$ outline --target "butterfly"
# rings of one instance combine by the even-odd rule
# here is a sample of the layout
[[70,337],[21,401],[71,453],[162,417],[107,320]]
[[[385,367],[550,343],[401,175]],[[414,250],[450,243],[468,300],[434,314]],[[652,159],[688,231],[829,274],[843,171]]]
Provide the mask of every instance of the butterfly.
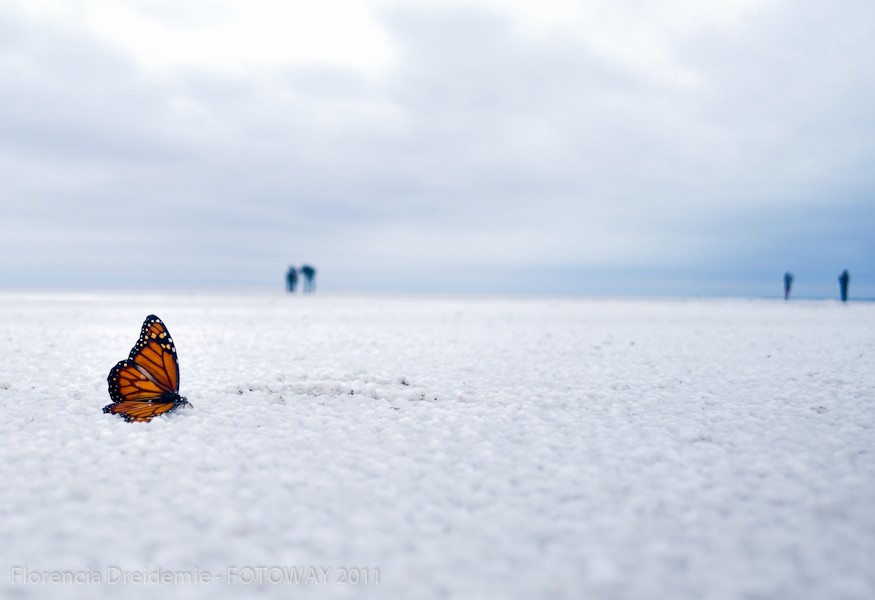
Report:
[[129,422],[148,422],[154,417],[172,411],[181,406],[192,406],[187,400],[179,395],[179,367],[175,346],[164,323],[156,315],[149,315],[143,323],[139,339],[131,350],[128,358],[117,363],[110,371],[107,379],[109,394],[113,402],[102,409],[104,413],[118,414]]

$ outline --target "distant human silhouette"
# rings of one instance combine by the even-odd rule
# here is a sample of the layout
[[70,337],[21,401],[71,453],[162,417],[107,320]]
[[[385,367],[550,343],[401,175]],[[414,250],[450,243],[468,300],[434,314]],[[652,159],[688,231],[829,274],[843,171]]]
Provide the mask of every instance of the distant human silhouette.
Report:
[[300,270],[304,278],[303,291],[307,293],[313,292],[315,289],[315,278],[316,270],[312,266],[304,264]]
[[286,279],[286,285],[288,293],[294,293],[296,286],[298,278],[297,271],[294,266],[290,266],[287,272]]
[[846,268],[840,275],[838,279],[840,284],[841,301],[846,303],[848,295],[848,285],[850,277]]
[[791,288],[793,280],[793,275],[789,272],[785,272],[784,277],[784,299],[788,300],[790,296]]

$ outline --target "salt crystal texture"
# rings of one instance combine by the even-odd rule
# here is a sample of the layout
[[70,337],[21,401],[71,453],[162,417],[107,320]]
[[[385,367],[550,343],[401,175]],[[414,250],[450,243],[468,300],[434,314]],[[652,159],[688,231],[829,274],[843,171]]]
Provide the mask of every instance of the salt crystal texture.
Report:
[[[187,597],[213,599],[256,589],[263,597],[484,598],[709,598],[873,598],[875,588],[875,304],[725,300],[639,300],[298,296],[259,294],[0,294],[0,579],[8,593],[37,598],[52,590],[74,598],[154,597],[162,588],[151,584],[48,586],[21,580],[23,568],[34,580],[53,572],[112,574],[160,570],[209,574],[209,584],[183,583]],[[179,352],[182,393],[195,407],[132,425],[100,411],[108,401],[106,374],[132,348],[144,317],[152,312],[166,322]],[[324,581],[240,581],[244,568],[324,568]],[[369,569],[370,582],[339,582],[344,569]]]

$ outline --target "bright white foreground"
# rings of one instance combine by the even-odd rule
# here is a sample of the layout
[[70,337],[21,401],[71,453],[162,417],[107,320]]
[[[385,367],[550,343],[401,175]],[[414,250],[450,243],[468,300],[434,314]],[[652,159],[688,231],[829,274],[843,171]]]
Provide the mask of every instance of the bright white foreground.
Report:
[[[249,590],[267,597],[483,598],[870,599],[875,591],[875,305],[824,302],[463,299],[250,295],[24,294],[0,293],[0,594],[26,598],[57,594],[90,598],[155,597],[168,591],[157,585],[52,587],[20,582],[62,571],[89,578],[154,577],[158,569],[182,579],[195,571],[213,582],[186,585],[186,597],[211,599]],[[143,318],[154,311],[168,324],[180,355],[182,391],[195,406],[145,424],[129,424],[100,410],[109,401],[105,375],[134,345]],[[290,568],[321,569],[319,583],[269,583]],[[371,583],[338,584],[348,568],[368,570]],[[259,576],[248,568],[265,567],[262,587],[242,582]]]

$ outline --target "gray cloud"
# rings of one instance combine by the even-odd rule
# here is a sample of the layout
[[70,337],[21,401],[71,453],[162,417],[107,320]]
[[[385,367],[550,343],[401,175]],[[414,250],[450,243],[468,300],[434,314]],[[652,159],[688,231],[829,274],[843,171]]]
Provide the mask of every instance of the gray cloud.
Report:
[[[123,50],[83,30],[0,11],[0,129],[0,175],[3,179],[0,285],[276,286],[287,262],[311,261],[321,267],[324,289],[666,293],[769,294],[785,268],[808,269],[820,283],[810,295],[833,294],[834,273],[849,267],[858,290],[875,297],[871,206],[874,111],[872,9],[862,2],[842,2],[826,11],[815,4],[776,2],[732,25],[673,37],[672,58],[690,80],[673,78],[613,59],[572,36],[526,36],[507,15],[480,9],[386,9],[378,16],[392,44],[396,62],[387,70],[370,72],[334,65],[266,67],[236,74],[186,66],[160,70],[145,68]],[[198,13],[157,13],[182,27],[198,23]]]

